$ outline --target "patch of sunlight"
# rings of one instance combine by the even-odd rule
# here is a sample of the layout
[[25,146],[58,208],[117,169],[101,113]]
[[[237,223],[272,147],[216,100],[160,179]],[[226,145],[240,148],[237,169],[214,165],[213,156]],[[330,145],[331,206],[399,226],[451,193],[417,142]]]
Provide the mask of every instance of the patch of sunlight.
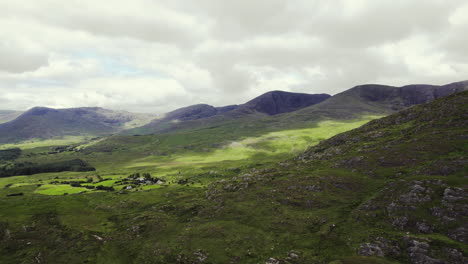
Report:
[[149,157],[135,161],[126,168],[150,166],[192,166],[196,164],[214,163],[228,161],[235,161],[251,159],[254,155],[259,154],[275,155],[284,154],[297,154],[316,144],[337,134],[359,127],[368,122],[381,116],[367,116],[358,120],[348,121],[325,120],[318,123],[315,127],[302,129],[287,130],[272,132],[266,134],[259,137],[251,137],[232,142],[220,148],[207,153],[194,153],[177,155],[169,159],[159,160],[154,157]]
[[87,136],[66,136],[62,138],[42,140],[40,139],[34,139],[17,143],[0,145],[0,149],[17,148],[26,149],[30,149],[39,147],[54,146],[74,144],[80,143],[91,139],[91,137]]
[[73,187],[69,185],[59,185],[47,184],[39,187],[35,192],[40,194],[49,195],[64,195],[65,193],[70,194],[75,194],[85,192],[89,192],[93,190],[77,187]]

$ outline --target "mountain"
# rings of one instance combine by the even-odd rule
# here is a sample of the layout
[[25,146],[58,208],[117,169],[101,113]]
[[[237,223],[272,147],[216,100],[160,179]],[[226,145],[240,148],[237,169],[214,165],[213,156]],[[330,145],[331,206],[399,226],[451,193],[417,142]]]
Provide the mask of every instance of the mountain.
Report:
[[154,120],[146,126],[156,126],[160,124],[163,124],[171,122],[181,122],[185,121],[196,120],[210,117],[215,115],[233,110],[237,108],[237,106],[233,105],[234,106],[216,107],[205,104],[199,104],[181,108],[168,113],[159,118]]
[[295,93],[280,91],[273,91],[264,94],[251,100],[244,104],[238,107],[238,110],[246,112],[253,111],[270,115],[275,115],[283,113],[291,112],[313,105],[317,104],[329,98],[331,96],[327,94],[315,94]]
[[13,120],[0,125],[0,143],[9,143],[36,138],[47,139],[55,137],[67,136],[90,135],[103,135],[113,133],[128,128],[142,125],[150,120],[153,116],[145,114],[135,114],[127,112],[119,112],[96,107],[73,108],[67,109],[55,109],[43,107],[35,107],[25,112]]
[[335,95],[323,102],[294,112],[283,116],[279,122],[289,126],[299,123],[316,122],[319,118],[332,119],[349,119],[358,118],[364,115],[387,115],[412,106],[429,102],[435,99],[458,92],[468,90],[468,81],[462,81],[441,86],[429,85],[409,85],[400,87],[372,84],[357,86],[343,92]]
[[211,117],[217,120],[235,119],[249,115],[256,114],[263,114],[269,116],[290,112],[322,102],[331,96],[327,94],[314,94],[294,93],[279,91],[272,91],[259,96],[251,100],[244,104],[238,105],[233,105],[221,107],[215,107],[210,105],[202,104],[181,108],[166,114],[161,118],[154,120],[150,123],[142,127],[125,131],[124,134],[136,134],[141,133],[146,134],[158,132],[174,130],[181,122],[183,126],[191,126],[195,123],[189,121],[200,121],[200,123],[211,122]]
[[[49,138],[74,135],[106,135],[114,133],[120,133],[129,135],[140,134],[166,133],[170,132],[218,127],[232,127],[231,132],[244,136],[253,131],[260,132],[274,131],[280,129],[302,128],[315,125],[319,120],[334,119],[346,120],[360,118],[366,115],[382,116],[456,92],[466,90],[468,86],[468,81],[441,86],[427,85],[411,85],[399,87],[372,84],[358,86],[333,96],[325,94],[306,94],[277,91],[268,92],[243,104],[220,107],[216,107],[204,104],[195,105],[178,109],[156,119],[150,115],[134,114],[126,112],[119,112],[98,108],[53,109],[47,108],[34,108],[22,114],[15,119],[0,125],[0,143],[8,143],[35,138]],[[12,118],[13,113],[6,113],[10,116],[4,118]]]
[[374,120],[361,127],[326,140],[293,159],[282,162],[276,166],[262,170],[255,169],[244,175],[225,181],[219,181],[209,187],[206,196],[214,204],[203,212],[219,210],[209,215],[210,221],[236,218],[240,228],[246,223],[251,226],[258,222],[259,233],[287,234],[287,238],[272,239],[280,252],[271,253],[274,260],[268,263],[289,263],[293,251],[298,263],[381,263],[467,263],[468,222],[467,157],[466,133],[468,126],[468,91],[437,99],[433,102],[413,107],[381,119]]
[[357,119],[367,115],[380,116],[387,115],[415,105],[428,102],[440,97],[468,89],[468,81],[464,81],[441,86],[429,85],[409,85],[400,87],[372,84],[356,86],[341,93],[331,96],[325,94],[311,95],[275,91],[264,94],[242,105],[232,107],[231,111],[221,113],[211,110],[209,115],[199,115],[195,118],[183,120],[168,119],[161,121],[156,121],[143,127],[125,131],[124,134],[141,134],[164,133],[197,129],[208,129],[225,126],[236,127],[236,133],[241,133],[246,126],[249,130],[264,131],[272,131],[280,129],[302,128],[312,126],[321,120],[335,119],[344,120]]
[[0,124],[3,123],[5,123],[15,119],[16,118],[23,113],[21,111],[5,110],[0,110]]

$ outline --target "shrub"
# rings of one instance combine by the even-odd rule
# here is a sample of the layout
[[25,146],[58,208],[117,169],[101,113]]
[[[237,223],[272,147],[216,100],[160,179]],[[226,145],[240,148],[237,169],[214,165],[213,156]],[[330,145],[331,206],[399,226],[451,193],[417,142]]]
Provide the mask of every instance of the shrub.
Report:
[[10,163],[0,166],[0,177],[4,177],[22,175],[31,175],[41,173],[52,172],[73,171],[78,172],[91,171],[95,171],[95,168],[91,167],[89,164],[82,160],[77,159],[52,163],[44,164],[35,164],[27,162],[21,163]]
[[98,190],[110,191],[114,191],[114,188],[113,187],[109,187],[101,185],[99,185],[94,188]]
[[22,196],[25,194],[21,192],[22,193],[17,193],[7,194],[6,196],[12,197],[13,196]]

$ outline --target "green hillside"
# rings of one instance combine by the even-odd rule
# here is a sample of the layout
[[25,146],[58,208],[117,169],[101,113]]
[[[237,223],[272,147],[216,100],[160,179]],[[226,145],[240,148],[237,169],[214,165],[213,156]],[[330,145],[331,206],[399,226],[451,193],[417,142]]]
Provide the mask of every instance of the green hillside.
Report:
[[[42,164],[79,158],[97,168],[96,172],[62,172],[0,178],[0,229],[0,263],[309,263],[466,263],[467,249],[466,179],[467,171],[468,92],[462,92],[373,121],[357,128],[376,116],[342,121],[322,120],[307,128],[265,132],[254,124],[244,124],[241,137],[232,131],[237,127],[215,127],[161,135],[115,137],[62,148],[43,147],[23,149],[19,157],[16,151],[4,152],[9,162],[29,162]],[[357,129],[330,137],[353,128]]]

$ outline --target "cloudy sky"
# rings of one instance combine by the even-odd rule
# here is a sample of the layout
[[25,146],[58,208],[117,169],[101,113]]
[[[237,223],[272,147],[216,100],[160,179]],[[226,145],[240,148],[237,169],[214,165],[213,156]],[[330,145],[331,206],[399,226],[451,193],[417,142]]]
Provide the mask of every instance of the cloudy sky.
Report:
[[0,109],[24,110],[33,106],[65,107],[94,106],[133,111],[160,113],[191,104],[206,103],[218,106],[243,102],[267,91],[280,90],[297,92],[334,94],[359,84],[370,83],[401,85],[412,83],[444,84],[468,79],[468,1],[462,0],[192,0],[0,0]]

